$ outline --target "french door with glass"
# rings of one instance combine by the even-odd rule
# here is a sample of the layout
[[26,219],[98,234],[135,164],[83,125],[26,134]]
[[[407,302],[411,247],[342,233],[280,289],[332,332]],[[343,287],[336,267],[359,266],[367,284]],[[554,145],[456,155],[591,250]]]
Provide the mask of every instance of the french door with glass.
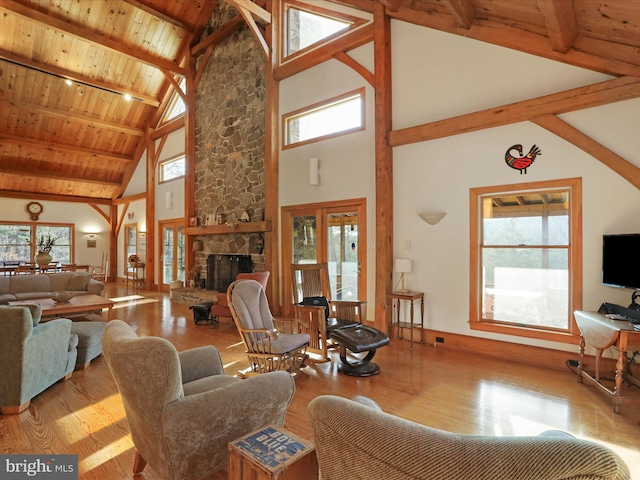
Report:
[[331,288],[331,298],[335,300],[357,300],[366,301],[366,199],[359,199],[282,207],[282,226],[284,309],[285,315],[292,315],[292,293],[291,264],[327,262],[329,271],[329,281]]
[[168,290],[171,282],[177,280],[185,281],[185,238],[182,232],[184,222],[181,218],[180,220],[159,221],[160,241],[160,253],[158,261],[158,268],[160,285],[162,290]]

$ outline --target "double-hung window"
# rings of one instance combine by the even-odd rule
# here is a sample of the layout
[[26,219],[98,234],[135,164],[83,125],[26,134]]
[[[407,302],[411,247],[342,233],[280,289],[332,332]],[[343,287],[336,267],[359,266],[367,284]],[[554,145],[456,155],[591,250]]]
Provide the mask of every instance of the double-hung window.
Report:
[[471,217],[471,293],[470,312],[471,328],[558,341],[573,342],[571,335],[577,333],[571,312],[581,307],[581,242],[580,227],[581,179],[562,180],[496,187],[472,189],[470,193]]

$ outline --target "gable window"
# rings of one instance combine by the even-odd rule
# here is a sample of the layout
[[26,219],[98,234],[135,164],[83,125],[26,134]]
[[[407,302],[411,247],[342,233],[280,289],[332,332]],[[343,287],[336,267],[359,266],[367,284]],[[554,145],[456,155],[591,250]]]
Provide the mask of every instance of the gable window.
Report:
[[[175,90],[165,110],[161,123],[169,122],[170,121],[185,113],[186,109],[186,106],[181,96]],[[182,91],[186,93],[186,79],[182,78],[178,83]]]
[[335,136],[364,130],[365,126],[364,97],[365,92],[363,88],[345,94],[304,108],[287,114],[283,115],[283,149],[302,144],[305,144]]
[[284,2],[284,34],[283,51],[285,59],[324,41],[331,40],[345,31],[359,26],[365,23],[364,19],[321,8],[315,5],[292,1]]
[[184,155],[180,155],[163,161],[159,163],[159,179],[160,183],[180,178],[185,176],[185,171],[186,161]]
[[581,308],[581,203],[581,179],[564,180],[496,187],[470,189],[471,213],[471,284],[470,319],[472,329],[483,330],[557,341],[573,342],[571,335],[577,332],[572,315],[573,311]]

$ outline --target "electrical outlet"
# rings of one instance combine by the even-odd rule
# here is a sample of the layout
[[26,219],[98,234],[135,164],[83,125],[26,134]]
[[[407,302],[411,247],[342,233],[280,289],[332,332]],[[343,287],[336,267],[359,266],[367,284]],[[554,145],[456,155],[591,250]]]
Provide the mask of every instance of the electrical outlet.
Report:
[[438,343],[444,343],[444,337],[435,337],[435,342]]
[[406,241],[405,244],[405,250],[407,251],[411,251],[412,246],[411,241]]

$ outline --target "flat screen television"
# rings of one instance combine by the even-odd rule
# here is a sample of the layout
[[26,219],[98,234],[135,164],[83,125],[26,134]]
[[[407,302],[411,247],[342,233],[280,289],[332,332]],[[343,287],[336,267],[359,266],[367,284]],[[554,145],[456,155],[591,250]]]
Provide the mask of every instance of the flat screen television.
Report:
[[603,235],[602,278],[602,284],[609,286],[620,287],[637,289],[640,288],[640,234],[616,234],[614,235]]

